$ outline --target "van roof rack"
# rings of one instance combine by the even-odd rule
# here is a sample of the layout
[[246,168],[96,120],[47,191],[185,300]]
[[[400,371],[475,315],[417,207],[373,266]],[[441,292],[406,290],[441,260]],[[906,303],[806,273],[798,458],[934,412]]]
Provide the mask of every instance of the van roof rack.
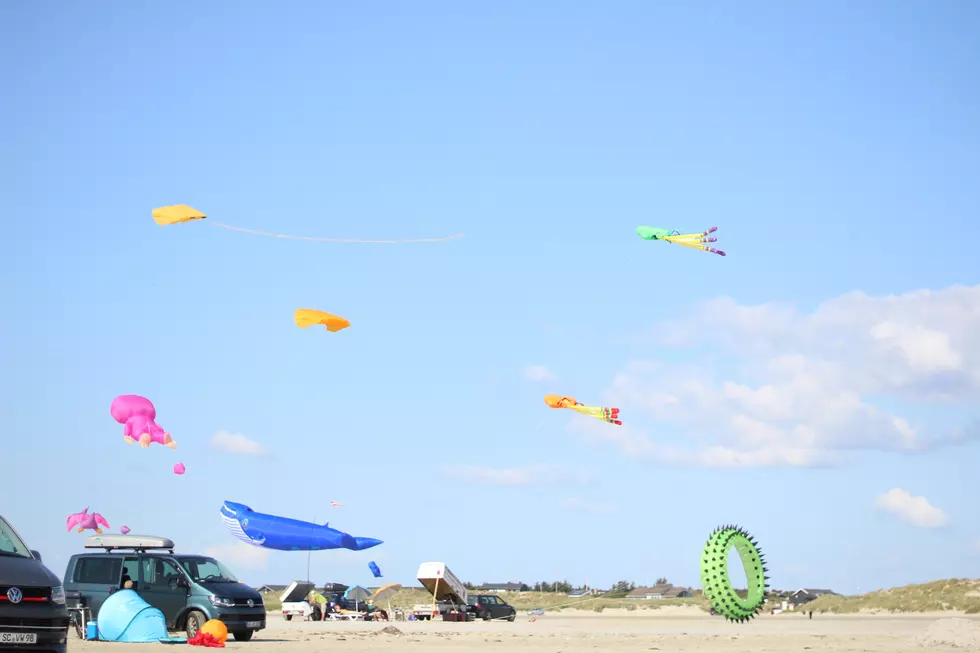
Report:
[[167,550],[171,555],[176,547],[171,539],[153,536],[112,534],[110,535],[94,535],[86,537],[84,547],[88,549],[104,549],[107,553],[116,550],[133,550],[139,552],[143,552],[151,550]]

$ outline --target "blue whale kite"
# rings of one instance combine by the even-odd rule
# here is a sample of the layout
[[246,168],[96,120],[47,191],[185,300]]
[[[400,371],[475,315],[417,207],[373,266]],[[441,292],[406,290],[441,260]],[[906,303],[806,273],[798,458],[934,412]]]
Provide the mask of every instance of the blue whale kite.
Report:
[[367,549],[384,543],[377,539],[356,537],[329,527],[327,524],[319,525],[309,522],[256,512],[246,505],[225,500],[220,511],[222,519],[226,527],[236,538],[253,545],[271,549],[289,551],[307,551],[326,550],[343,548],[357,551]]

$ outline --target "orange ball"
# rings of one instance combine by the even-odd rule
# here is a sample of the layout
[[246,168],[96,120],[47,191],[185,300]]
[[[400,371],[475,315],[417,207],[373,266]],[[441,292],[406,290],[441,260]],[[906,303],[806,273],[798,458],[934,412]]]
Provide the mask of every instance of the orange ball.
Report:
[[228,630],[225,624],[221,620],[213,619],[206,622],[201,628],[201,632],[209,634],[221,643],[226,643],[228,636]]

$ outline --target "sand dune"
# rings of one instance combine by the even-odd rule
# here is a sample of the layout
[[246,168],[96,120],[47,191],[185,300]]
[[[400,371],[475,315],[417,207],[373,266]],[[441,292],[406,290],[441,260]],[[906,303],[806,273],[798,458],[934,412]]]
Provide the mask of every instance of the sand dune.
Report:
[[[538,616],[534,622],[522,614],[516,622],[467,623],[421,622],[361,623],[319,622],[287,622],[271,613],[267,628],[248,643],[229,641],[227,648],[258,653],[270,652],[319,653],[325,650],[359,652],[404,651],[433,651],[459,653],[466,651],[554,653],[680,651],[730,653],[799,653],[806,650],[867,652],[980,651],[980,617],[943,614],[896,615],[815,615],[812,620],[798,614],[764,615],[745,625],[735,625],[692,608],[666,608],[648,612],[607,610],[601,614],[580,611]],[[109,653],[151,651],[162,653],[161,644],[118,644],[70,640],[70,650],[91,653]],[[382,633],[386,625],[396,627],[401,634]],[[958,643],[959,649],[942,642]]]

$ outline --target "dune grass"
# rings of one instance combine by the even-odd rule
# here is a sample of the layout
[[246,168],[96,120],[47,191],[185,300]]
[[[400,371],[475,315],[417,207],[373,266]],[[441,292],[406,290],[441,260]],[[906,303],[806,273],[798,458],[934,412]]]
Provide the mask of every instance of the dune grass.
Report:
[[980,580],[949,579],[876,591],[856,596],[823,596],[807,604],[803,609],[821,613],[898,612],[932,612],[957,611],[972,614],[980,614]]
[[[805,609],[820,613],[899,612],[933,612],[954,611],[980,615],[980,580],[949,579],[882,590],[856,596],[823,596],[806,605]],[[601,612],[607,609],[652,610],[668,606],[692,606],[708,612],[710,605],[700,594],[692,598],[652,600],[630,600],[622,598],[591,597],[577,598],[554,593],[522,592],[499,594],[502,598],[521,612],[536,608],[551,612],[567,609]],[[432,596],[423,590],[401,590],[392,599],[392,607],[410,608],[417,604],[431,603]],[[268,611],[274,612],[282,609],[276,594],[266,594],[264,599]],[[770,598],[770,603],[778,606],[778,599]]]
[[[588,610],[600,612],[606,609],[651,610],[669,606],[688,606],[697,607],[707,611],[709,607],[708,603],[700,597],[656,600],[630,600],[622,598],[586,597],[569,597],[563,594],[530,592],[499,594],[505,601],[520,611],[540,608],[550,612],[566,609]],[[394,595],[391,602],[393,607],[410,608],[417,604],[432,603],[432,595],[422,590],[403,590]],[[268,611],[273,612],[282,609],[276,594],[265,594],[264,599]]]

